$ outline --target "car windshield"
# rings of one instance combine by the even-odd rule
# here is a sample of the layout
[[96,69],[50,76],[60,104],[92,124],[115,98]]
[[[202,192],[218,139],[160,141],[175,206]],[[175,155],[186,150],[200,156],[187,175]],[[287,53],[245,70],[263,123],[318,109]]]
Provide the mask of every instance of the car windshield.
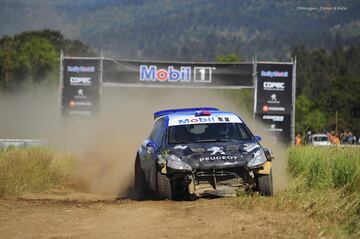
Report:
[[319,142],[321,142],[328,141],[328,137],[326,136],[315,136],[314,139],[314,141]]
[[246,127],[241,123],[212,123],[210,124],[203,124],[183,125],[173,126],[169,127],[169,143],[172,144],[200,143],[207,142],[223,142],[243,140],[251,140],[252,136]]

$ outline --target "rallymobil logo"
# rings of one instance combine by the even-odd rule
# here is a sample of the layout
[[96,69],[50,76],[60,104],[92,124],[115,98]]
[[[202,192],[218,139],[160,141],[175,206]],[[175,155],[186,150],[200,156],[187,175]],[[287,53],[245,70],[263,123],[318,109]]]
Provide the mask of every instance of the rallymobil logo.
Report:
[[162,82],[180,82],[185,83],[189,82],[202,83],[211,83],[212,79],[212,72],[217,68],[213,67],[196,67],[182,66],[176,69],[174,66],[168,66],[167,69],[159,68],[155,65],[140,65],[140,81],[148,81],[153,82],[157,81]]
[[95,72],[95,67],[93,66],[68,66],[67,69],[68,72],[73,72],[78,73],[89,72],[91,73]]
[[274,78],[272,77],[285,78],[289,76],[288,71],[261,71],[261,76],[263,77],[267,77]]
[[263,81],[263,89],[265,90],[280,91],[284,91],[285,89],[285,83],[283,82],[269,82],[265,81],[264,83]]
[[91,84],[91,78],[89,77],[70,77],[70,85],[75,86],[90,86]]

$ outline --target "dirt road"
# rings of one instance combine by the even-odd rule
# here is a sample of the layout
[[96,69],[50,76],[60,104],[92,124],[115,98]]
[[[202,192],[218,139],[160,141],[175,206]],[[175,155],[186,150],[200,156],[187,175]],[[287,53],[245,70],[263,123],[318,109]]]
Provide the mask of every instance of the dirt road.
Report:
[[301,214],[267,211],[260,209],[245,210],[240,208],[237,199],[201,199],[194,201],[181,202],[165,201],[135,201],[127,199],[120,200],[109,197],[86,196],[58,197],[37,197],[17,199],[0,200],[0,238],[184,238],[188,237],[197,238],[314,238],[319,236],[319,226]]

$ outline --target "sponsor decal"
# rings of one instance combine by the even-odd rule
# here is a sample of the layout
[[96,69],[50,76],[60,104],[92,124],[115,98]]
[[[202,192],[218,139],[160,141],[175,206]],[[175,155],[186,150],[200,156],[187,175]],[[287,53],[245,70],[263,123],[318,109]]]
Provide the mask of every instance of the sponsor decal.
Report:
[[271,94],[270,96],[270,100],[267,101],[267,103],[272,104],[278,104],[281,102],[277,100],[277,95],[275,94]]
[[79,89],[78,88],[77,93],[74,97],[76,99],[87,99],[87,96],[85,94],[83,89]]
[[70,77],[70,85],[75,86],[90,86],[91,84],[91,78],[89,77]]
[[209,155],[224,154],[226,153],[223,151],[223,147],[210,147],[212,148],[208,148],[207,151],[210,152],[212,153]]
[[212,116],[210,117],[199,117],[183,118],[179,118],[176,120],[172,119],[169,123],[169,126],[176,125],[198,124],[207,123],[240,123],[242,122],[238,119],[232,119],[229,117],[222,117]]
[[90,111],[76,111],[73,110],[69,111],[69,114],[72,115],[87,116],[91,116],[92,114],[92,112]]
[[275,122],[283,122],[284,120],[284,116],[278,116],[268,115],[264,115],[262,118],[265,120],[271,120]]
[[269,106],[269,111],[285,111],[285,107],[275,107]]
[[[201,123],[215,122],[217,118],[215,117],[198,117],[194,118],[180,119],[178,121],[179,124],[187,124],[194,123],[192,124]],[[225,121],[229,121],[229,119],[227,118],[225,118]]]
[[194,82],[197,83],[211,83],[212,79],[212,71],[216,69],[215,67],[194,67]]
[[285,89],[285,83],[283,82],[269,82],[265,81],[263,84],[263,89],[265,90],[280,91],[284,91]]
[[201,162],[206,161],[223,160],[236,160],[237,158],[236,156],[228,155],[221,155],[217,156],[212,156],[206,157],[202,157],[198,160]]
[[67,72],[80,73],[85,73],[83,72],[91,73],[95,72],[95,67],[93,66],[67,66]]
[[233,114],[229,114],[223,113],[225,114],[213,114],[210,116],[203,116],[197,117],[186,115],[181,115],[169,116],[169,126],[180,125],[200,124],[217,123],[242,123],[242,122],[239,117]]
[[274,78],[272,77],[285,78],[289,76],[288,71],[261,71],[261,77],[267,77]]
[[269,107],[266,105],[264,105],[262,109],[264,113],[265,112],[268,112],[269,111]]
[[159,68],[155,65],[141,65],[139,70],[140,74],[140,81],[153,82],[177,82],[186,83],[192,81],[196,83],[211,83],[212,79],[212,71],[216,69],[212,67],[196,67],[192,68],[188,66],[181,66],[177,69],[173,66],[169,66],[165,69]]
[[264,105],[262,109],[263,109],[263,112],[276,111],[285,111],[285,107],[276,107],[265,105]]
[[75,101],[70,101],[69,104],[69,106],[73,108],[73,107],[80,106],[91,106],[93,105],[92,102]]
[[275,124],[271,124],[270,127],[271,128],[267,128],[264,130],[275,132],[283,132],[283,129],[279,128],[277,128]]

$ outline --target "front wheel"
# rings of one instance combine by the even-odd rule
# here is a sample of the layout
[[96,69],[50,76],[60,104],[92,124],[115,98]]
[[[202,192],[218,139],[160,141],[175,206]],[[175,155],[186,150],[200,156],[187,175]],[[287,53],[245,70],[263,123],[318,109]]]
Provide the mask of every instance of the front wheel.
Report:
[[135,198],[139,200],[143,200],[148,198],[149,192],[149,190],[146,182],[145,175],[140,165],[140,160],[139,156],[137,156],[135,162]]
[[159,199],[167,199],[172,200],[173,198],[171,184],[169,178],[165,175],[161,174],[161,173],[159,170],[157,173],[157,195]]
[[269,174],[267,175],[263,174],[259,174],[255,177],[257,177],[257,187],[260,195],[267,196],[272,196],[273,194],[273,186],[272,173],[272,169],[271,169]]

